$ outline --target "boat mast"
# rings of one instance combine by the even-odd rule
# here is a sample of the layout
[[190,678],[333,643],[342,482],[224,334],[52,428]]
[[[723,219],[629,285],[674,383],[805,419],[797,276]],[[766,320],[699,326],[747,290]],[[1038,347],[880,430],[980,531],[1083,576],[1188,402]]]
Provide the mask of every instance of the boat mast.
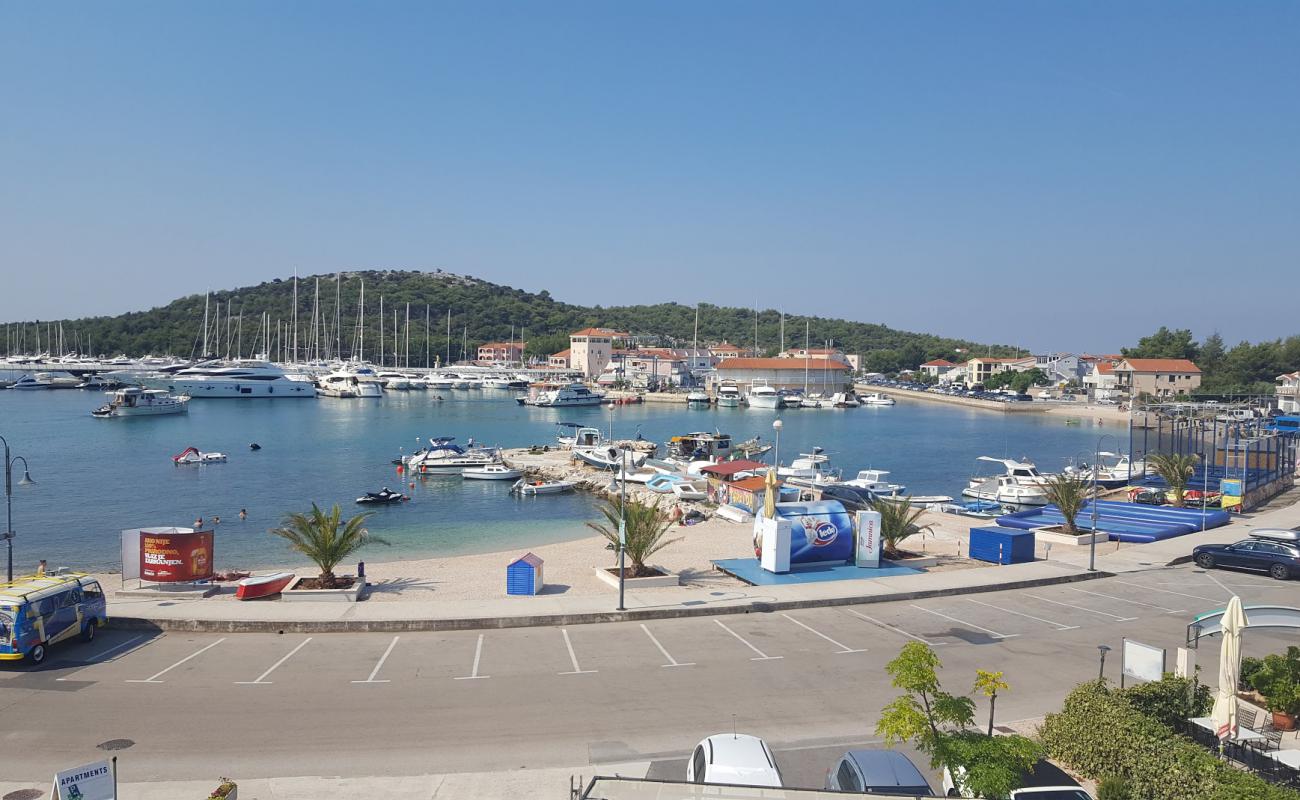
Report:
[[226,320],[227,324],[226,333],[226,343],[225,348],[226,358],[230,359],[232,332],[231,317],[233,302],[228,300],[227,305],[227,316]]
[[695,312],[695,318],[692,349],[688,363],[688,374],[694,379],[694,368],[696,364],[698,345],[699,304],[697,301]]
[[237,327],[238,325],[237,331],[238,330],[236,342],[236,358],[242,358],[242,301],[241,303],[241,310],[238,316]]
[[210,292],[205,292],[204,320],[203,327],[203,345],[202,358],[206,358],[208,353],[209,316]]
[[293,294],[292,323],[293,327],[291,360],[296,363],[298,350],[298,279],[297,270],[295,266],[293,289]]
[[806,319],[805,352],[804,350],[805,370],[805,381],[804,392],[806,397],[808,391],[809,375],[809,355],[808,351],[809,345],[810,328],[809,327],[810,323]]
[[333,357],[341,360],[342,356],[341,331],[341,272],[336,272],[336,313],[335,317],[336,349]]
[[404,343],[403,347],[404,351],[404,368],[410,369],[410,354],[409,350],[410,338],[410,304],[408,300],[406,304],[406,312],[404,330]]
[[379,331],[380,335],[379,348],[379,366],[383,367],[384,354],[384,331],[385,319],[383,309],[383,295],[381,294],[379,309]]
[[[359,346],[360,360],[364,362],[364,310],[365,306],[364,301],[364,279],[362,279],[360,288],[358,330],[360,339]],[[354,344],[352,361],[358,361],[357,354],[359,348]]]
[[320,354],[320,347],[319,324],[320,320],[319,307],[319,275],[315,279],[315,284],[312,319],[312,360],[319,360]]
[[447,323],[446,346],[446,352],[444,366],[451,364],[450,358],[451,326],[451,309],[449,308],[447,312]]
[[426,302],[426,332],[425,339],[426,361],[425,369],[428,369],[430,365],[430,344],[429,340],[430,336],[430,306]]

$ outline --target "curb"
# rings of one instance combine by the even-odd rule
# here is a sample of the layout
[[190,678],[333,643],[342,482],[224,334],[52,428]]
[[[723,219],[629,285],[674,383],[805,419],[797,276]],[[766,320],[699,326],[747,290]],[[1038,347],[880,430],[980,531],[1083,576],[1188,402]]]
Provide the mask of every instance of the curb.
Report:
[[267,632],[284,633],[429,632],[560,626],[718,616],[878,603],[1031,588],[1114,577],[1112,573],[1102,571],[1086,572],[987,585],[820,599],[777,601],[756,601],[751,603],[713,607],[683,607],[546,615],[447,619],[341,620],[310,621],[304,620],[223,620],[181,619],[114,616],[109,618],[108,627],[125,630],[237,633]]

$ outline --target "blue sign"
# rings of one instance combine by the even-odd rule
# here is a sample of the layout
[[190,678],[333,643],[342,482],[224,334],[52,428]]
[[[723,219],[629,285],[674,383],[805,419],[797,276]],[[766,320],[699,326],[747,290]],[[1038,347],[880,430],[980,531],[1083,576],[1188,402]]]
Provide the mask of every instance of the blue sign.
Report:
[[834,562],[845,563],[853,559],[854,541],[852,518],[839,501],[817,501],[815,502],[779,503],[775,505],[777,517],[789,519],[791,523],[791,565]]

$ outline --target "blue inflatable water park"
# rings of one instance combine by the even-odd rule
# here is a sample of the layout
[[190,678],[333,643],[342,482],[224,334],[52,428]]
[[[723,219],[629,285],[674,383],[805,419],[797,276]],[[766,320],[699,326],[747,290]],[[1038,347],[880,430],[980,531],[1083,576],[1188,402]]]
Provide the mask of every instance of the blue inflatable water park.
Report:
[[[1217,509],[1197,509],[1151,506],[1115,501],[1097,501],[1098,530],[1107,533],[1111,540],[1133,543],[1146,543],[1163,540],[1191,533],[1226,525],[1230,520],[1229,512]],[[1025,530],[1036,528],[1064,524],[1065,518],[1055,505],[1047,505],[1005,515],[996,518],[996,525]],[[1076,527],[1086,530],[1091,528],[1092,503],[1088,501],[1076,517]]]

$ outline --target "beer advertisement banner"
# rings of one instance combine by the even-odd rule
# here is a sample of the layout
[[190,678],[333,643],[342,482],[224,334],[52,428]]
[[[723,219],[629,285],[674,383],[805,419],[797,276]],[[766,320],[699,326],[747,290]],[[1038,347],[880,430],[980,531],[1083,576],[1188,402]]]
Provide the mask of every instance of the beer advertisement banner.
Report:
[[165,533],[154,533],[142,531],[140,537],[140,578],[145,581],[158,582],[184,582],[207,579],[213,576],[214,552],[213,531]]

